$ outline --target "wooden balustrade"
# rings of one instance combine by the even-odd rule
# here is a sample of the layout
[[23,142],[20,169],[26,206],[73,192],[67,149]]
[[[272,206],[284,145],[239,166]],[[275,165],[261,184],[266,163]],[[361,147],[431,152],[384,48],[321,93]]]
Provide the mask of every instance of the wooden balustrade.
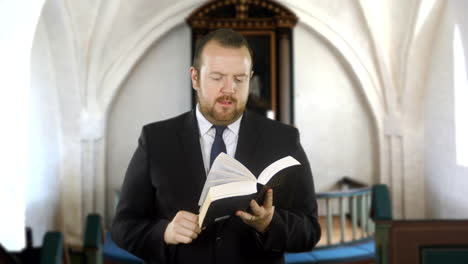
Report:
[[[359,188],[349,190],[325,192],[317,193],[317,198],[320,212],[325,211],[325,226],[322,226],[323,237],[326,238],[326,243],[319,243],[318,247],[331,246],[364,240],[371,238],[374,233],[374,224],[370,218],[369,215],[371,204],[371,188]],[[334,218],[337,218],[339,222],[339,240],[332,240],[334,228],[333,222]],[[348,222],[351,222],[351,236],[346,236],[349,224]],[[319,207],[322,206],[326,207],[324,209]]]

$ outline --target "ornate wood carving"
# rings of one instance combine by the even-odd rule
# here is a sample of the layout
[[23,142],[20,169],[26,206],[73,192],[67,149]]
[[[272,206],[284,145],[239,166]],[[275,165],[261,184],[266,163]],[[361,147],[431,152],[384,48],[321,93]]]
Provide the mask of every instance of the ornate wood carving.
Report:
[[277,2],[266,0],[218,0],[211,1],[196,10],[187,18],[187,22],[193,30],[199,30],[208,31],[220,28],[231,28],[237,30],[264,30],[291,29],[296,25],[297,21],[296,15],[286,8]]

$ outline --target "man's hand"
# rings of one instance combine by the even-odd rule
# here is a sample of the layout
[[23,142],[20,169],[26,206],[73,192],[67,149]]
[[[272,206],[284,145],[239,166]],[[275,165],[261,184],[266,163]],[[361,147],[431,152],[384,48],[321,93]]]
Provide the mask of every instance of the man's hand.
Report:
[[246,212],[241,211],[237,211],[236,214],[238,216],[242,219],[244,223],[254,228],[258,232],[263,233],[266,231],[272,220],[274,212],[273,199],[273,189],[268,189],[263,206],[259,206],[257,202],[253,199],[250,203],[250,207],[253,213],[254,214],[250,214]]
[[173,219],[168,225],[165,231],[164,236],[164,241],[168,244],[180,244],[178,243],[188,244],[197,238],[201,231],[200,227],[198,225],[198,215],[185,211],[179,211]]

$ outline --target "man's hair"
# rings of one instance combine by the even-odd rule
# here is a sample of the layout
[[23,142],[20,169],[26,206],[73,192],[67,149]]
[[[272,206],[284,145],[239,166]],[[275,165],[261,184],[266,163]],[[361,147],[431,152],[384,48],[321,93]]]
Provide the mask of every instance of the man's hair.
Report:
[[222,28],[217,30],[213,31],[206,35],[198,42],[197,41],[193,62],[193,67],[199,72],[202,60],[201,55],[206,44],[211,41],[215,41],[219,44],[224,47],[235,48],[240,48],[245,47],[248,49],[252,65],[253,68],[253,53],[247,41],[240,33],[236,32],[229,28]]

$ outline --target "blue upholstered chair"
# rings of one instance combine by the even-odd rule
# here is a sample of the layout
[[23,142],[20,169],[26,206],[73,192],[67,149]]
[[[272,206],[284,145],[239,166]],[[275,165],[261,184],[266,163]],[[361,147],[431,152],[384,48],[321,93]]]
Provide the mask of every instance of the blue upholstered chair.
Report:
[[293,264],[304,264],[306,263],[311,264],[351,263],[373,263],[374,255],[374,241],[371,239],[364,242],[360,242],[324,248],[318,248],[309,252],[293,253],[288,253],[285,255],[286,263]]
[[86,219],[85,231],[84,236],[83,251],[86,259],[85,263],[102,264],[103,262],[103,233],[101,216],[97,214],[89,214]]
[[[322,235],[327,245],[321,244],[310,252],[290,253],[285,254],[286,263],[290,264],[309,263],[307,264],[330,263],[357,263],[361,264],[368,263],[374,263],[375,253],[375,246],[373,238],[373,225],[369,220],[368,215],[371,197],[371,191],[369,187],[361,187],[344,190],[319,193],[316,195],[320,205],[326,205],[322,209],[326,209],[326,228],[322,226]],[[341,239],[339,244],[332,244],[332,227],[334,209],[339,209],[339,216]],[[346,205],[349,205],[349,209],[348,214],[351,218],[353,228],[352,232],[353,234],[351,240],[345,239],[346,219]],[[359,223],[362,234],[361,238],[357,236],[357,229]],[[332,203],[339,204],[339,208],[333,208]]]
[[109,232],[107,232],[106,235],[105,243],[103,248],[103,252],[104,258],[106,263],[113,263],[118,264],[116,263],[129,264],[142,264],[145,262],[144,261],[117,246],[112,240]]
[[44,237],[42,246],[41,250],[40,263],[43,264],[58,264],[65,263],[66,258],[66,254],[64,254],[64,242],[63,235],[59,232],[47,232]]

